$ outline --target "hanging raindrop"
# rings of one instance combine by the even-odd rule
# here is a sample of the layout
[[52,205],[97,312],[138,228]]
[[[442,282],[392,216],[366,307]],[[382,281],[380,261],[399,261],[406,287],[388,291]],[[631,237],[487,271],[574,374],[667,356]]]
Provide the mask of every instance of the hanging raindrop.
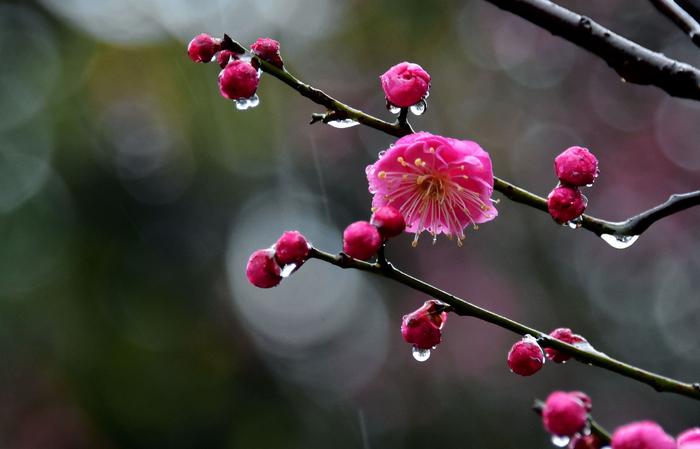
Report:
[[564,436],[552,435],[551,440],[553,445],[557,447],[565,447],[569,444],[570,440],[569,436]]
[[607,243],[612,247],[616,249],[625,249],[630,247],[636,242],[640,235],[630,236],[617,236],[609,234],[601,234],[600,237]]
[[581,215],[565,223],[565,225],[571,229],[577,229],[581,227],[583,223],[583,219]]
[[428,360],[431,354],[431,350],[429,349],[420,349],[414,346],[412,349],[412,354],[415,360],[419,362],[424,362]]
[[297,266],[296,264],[292,263],[293,264],[288,264],[283,267],[280,273],[281,278],[286,278],[290,276],[293,273]]
[[387,108],[391,114],[399,114],[401,110],[401,108],[393,105],[389,103],[387,103]]
[[340,120],[332,120],[326,123],[331,126],[337,128],[348,128],[353,127],[359,125],[359,122],[356,121],[351,119],[344,119]]
[[258,106],[260,102],[259,98],[257,94],[253,94],[250,98],[246,98],[234,100],[235,105],[238,110],[246,110],[250,108],[253,108]]
[[411,113],[412,113],[417,116],[424,114],[427,109],[427,103],[424,99],[411,106],[410,109]]

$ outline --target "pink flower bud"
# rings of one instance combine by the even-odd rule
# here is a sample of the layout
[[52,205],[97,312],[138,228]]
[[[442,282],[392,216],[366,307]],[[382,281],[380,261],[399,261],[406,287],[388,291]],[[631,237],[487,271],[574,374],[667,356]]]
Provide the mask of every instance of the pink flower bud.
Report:
[[447,318],[444,305],[440,302],[435,300],[429,300],[424,303],[422,307],[404,316],[402,320],[401,331],[404,340],[408,343],[419,349],[429,349],[437,345],[441,342],[441,333]]
[[254,252],[249,258],[246,269],[246,274],[249,281],[254,285],[260,288],[269,288],[277,286],[282,279],[280,267],[274,257],[274,251],[270,249],[262,249]]
[[366,260],[374,256],[378,251],[382,243],[382,239],[376,227],[366,221],[359,221],[353,223],[346,228],[343,234],[343,249],[345,253],[354,258],[361,260]]
[[523,376],[530,376],[540,370],[545,362],[545,358],[543,350],[538,344],[535,338],[531,336],[527,336],[515,343],[510,350],[507,357],[507,363],[511,370],[516,374]]
[[224,68],[231,62],[239,59],[239,55],[234,52],[230,50],[221,50],[217,55],[217,62],[222,69]]
[[[586,339],[578,334],[574,334],[570,328],[558,328],[549,333],[549,335],[554,338],[569,344],[574,345],[585,343],[587,343]],[[569,360],[571,356],[552,348],[545,348],[545,351],[547,358],[556,363],[563,363]]]
[[696,427],[685,431],[678,435],[677,440],[678,449],[700,449],[700,427]]
[[205,33],[195,36],[188,45],[188,54],[191,60],[195,62],[206,63],[210,62],[216,53],[220,50],[222,40],[213,38],[213,37]]
[[261,59],[270,63],[279,68],[283,68],[283,61],[280,55],[280,43],[277,41],[270,38],[259,38],[251,46],[251,52]]
[[584,186],[592,184],[598,175],[598,160],[588,149],[581,147],[575,146],[569,148],[557,156],[554,161],[555,171],[558,178],[564,183],[573,186]]
[[569,444],[568,449],[601,449],[603,446],[603,444],[597,436],[592,434],[590,435],[577,435],[572,438]]
[[219,74],[219,88],[222,96],[232,100],[245,99],[253,96],[257,90],[259,79],[257,70],[248,62],[240,60],[236,60],[228,64]]
[[370,220],[371,224],[377,227],[381,235],[386,239],[395,237],[402,233],[406,229],[406,224],[403,216],[399,210],[392,206],[381,206],[373,214]]
[[302,234],[297,231],[285,231],[275,244],[275,257],[280,266],[295,264],[298,269],[308,258],[310,246],[307,240]]
[[580,391],[572,391],[568,393],[570,394],[578,399],[584,406],[588,412],[590,412],[592,408],[592,401],[590,397],[585,393]]
[[548,196],[547,201],[548,210],[553,219],[558,223],[562,224],[570,221],[580,216],[584,211],[587,205],[587,199],[577,188],[564,185],[559,185],[552,190]]
[[588,414],[585,406],[576,396],[566,392],[560,391],[555,391],[548,396],[542,414],[543,423],[546,430],[554,435],[571,437],[583,430],[587,422]]
[[676,449],[676,444],[674,439],[669,435],[665,433],[661,426],[654,422],[650,421],[642,421],[628,424],[617,428],[612,436],[612,449]]
[[386,99],[393,105],[399,107],[409,107],[421,101],[428,93],[430,86],[431,77],[422,67],[416,64],[407,62],[402,62],[392,67],[388,70],[380,77],[381,83]]

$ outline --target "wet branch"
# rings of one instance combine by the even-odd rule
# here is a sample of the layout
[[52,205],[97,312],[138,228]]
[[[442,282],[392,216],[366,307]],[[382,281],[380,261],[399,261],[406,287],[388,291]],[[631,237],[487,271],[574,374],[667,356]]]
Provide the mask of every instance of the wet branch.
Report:
[[650,0],[654,7],[677,25],[691,40],[695,45],[700,47],[700,24],[689,13],[673,0]]
[[[262,70],[283,82],[313,102],[326,107],[326,113],[313,113],[311,123],[321,122],[326,123],[333,120],[351,119],[395,137],[401,137],[412,133],[413,131],[407,121],[405,109],[396,122],[392,123],[380,119],[345,104],[314,87],[302,82],[292,75],[284,68],[280,69],[266,62],[256,58]],[[619,238],[638,236],[655,222],[669,215],[700,204],[700,191],[672,195],[669,200],[651,209],[620,222],[607,221],[586,214],[582,215],[582,228],[589,230],[599,236],[606,234]],[[548,213],[546,199],[497,177],[494,177],[494,189],[500,192],[512,201],[520,203]]]
[[638,84],[656,86],[676,97],[700,100],[700,70],[688,64],[668,58],[662,54],[648,49],[611,31],[591,19],[564,8],[548,0],[485,0],[561,37],[601,58],[627,82]]
[[694,399],[700,400],[700,383],[686,383],[653,373],[612,358],[600,352],[582,349],[553,338],[545,333],[475,305],[412,276],[396,268],[382,256],[380,263],[371,263],[354,259],[343,253],[335,255],[313,248],[309,256],[326,262],[344,269],[351,268],[372,273],[393,280],[445,303],[451,307],[451,311],[461,316],[470,316],[490,323],[502,328],[523,336],[528,334],[538,339],[540,346],[552,348],[565,353],[582,363],[596,366],[649,385],[657,391],[674,393]]

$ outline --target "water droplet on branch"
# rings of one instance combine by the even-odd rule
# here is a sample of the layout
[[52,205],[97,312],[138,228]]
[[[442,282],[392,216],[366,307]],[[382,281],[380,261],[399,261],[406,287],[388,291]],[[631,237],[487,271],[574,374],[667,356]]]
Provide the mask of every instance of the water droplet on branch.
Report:
[[577,229],[581,227],[583,223],[583,219],[581,215],[565,223],[565,225],[571,229]]
[[326,123],[329,125],[336,128],[348,128],[353,127],[360,124],[356,121],[351,119],[343,119],[341,120],[332,120]]
[[617,236],[609,234],[601,234],[600,237],[607,243],[612,247],[616,249],[625,249],[630,247],[636,242],[639,237],[638,235],[632,236]]
[[412,349],[412,354],[415,360],[419,362],[423,362],[428,360],[431,354],[431,350],[429,349],[420,349],[414,346]]

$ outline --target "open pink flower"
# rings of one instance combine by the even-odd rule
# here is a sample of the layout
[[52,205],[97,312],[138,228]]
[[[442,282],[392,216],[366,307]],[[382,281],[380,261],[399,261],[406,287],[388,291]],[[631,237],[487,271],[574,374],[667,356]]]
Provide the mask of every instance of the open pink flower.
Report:
[[407,226],[406,231],[416,234],[413,244],[417,244],[419,234],[425,230],[434,236],[443,233],[451,237],[456,236],[459,246],[464,236],[464,227],[493,220],[498,215],[491,199],[494,181],[490,157],[477,143],[438,136],[425,132],[419,132],[401,138],[385,152],[380,153],[379,160],[366,168],[370,192],[374,194],[372,206],[378,208],[387,205],[395,206],[404,216]]

